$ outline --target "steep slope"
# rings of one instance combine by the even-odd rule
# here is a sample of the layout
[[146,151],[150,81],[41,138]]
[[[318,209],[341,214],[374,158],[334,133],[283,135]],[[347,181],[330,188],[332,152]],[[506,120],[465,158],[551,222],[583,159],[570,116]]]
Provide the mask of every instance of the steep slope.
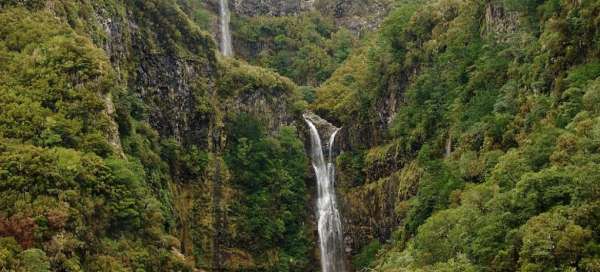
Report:
[[[306,106],[341,128],[337,140],[337,185],[343,222],[345,248],[355,270],[400,271],[598,271],[600,267],[600,125],[600,4],[593,0],[538,0],[258,1],[230,1],[237,54],[261,69],[241,61],[219,57],[214,41],[217,2],[193,0],[77,1],[60,0],[0,1],[0,221],[0,270],[29,271],[312,271],[318,269],[312,197],[315,188],[305,151],[307,133],[300,117]],[[393,8],[386,21],[379,20]],[[375,34],[367,33],[381,23]]]
[[41,270],[96,271],[190,271],[196,268],[215,270],[304,270],[311,265],[312,235],[307,224],[305,181],[306,158],[294,124],[305,104],[292,82],[271,72],[235,61],[217,59],[213,40],[190,19],[180,5],[187,5],[186,1],[150,1],[1,1],[0,53],[2,73],[0,77],[0,175],[2,202],[0,209],[0,267],[21,271]]
[[[378,26],[397,1],[379,0],[346,1],[330,0],[306,1],[237,1],[228,1],[232,16],[233,42],[236,56],[252,64],[271,69],[290,78],[299,85],[317,86],[329,78],[331,74],[347,57],[362,37],[366,36]],[[218,14],[220,9],[219,1],[188,1],[185,10],[216,37],[220,37]],[[314,96],[313,88],[307,87],[303,89],[309,98]]]
[[599,27],[599,6],[597,1],[509,1],[440,0],[436,1],[405,1],[387,18],[377,36],[351,56],[317,91],[317,98],[312,108],[323,117],[344,128],[340,136],[340,147],[345,151],[337,159],[342,212],[345,218],[346,242],[357,269],[369,266],[379,271],[560,271],[568,270],[593,271],[598,269],[599,251],[598,207],[599,165],[598,127]]

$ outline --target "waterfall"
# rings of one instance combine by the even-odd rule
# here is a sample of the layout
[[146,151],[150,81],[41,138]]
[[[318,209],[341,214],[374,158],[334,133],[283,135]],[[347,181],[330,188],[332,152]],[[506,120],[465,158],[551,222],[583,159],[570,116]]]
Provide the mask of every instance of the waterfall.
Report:
[[230,30],[230,13],[228,4],[228,0],[220,0],[220,12],[221,34],[221,52],[224,56],[228,57],[233,56],[232,43],[231,35]]
[[320,247],[322,272],[341,272],[345,271],[341,222],[339,213],[337,209],[334,185],[335,177],[335,167],[333,161],[332,148],[338,129],[331,135],[328,144],[328,159],[326,163],[321,143],[321,139],[315,126],[311,121],[305,118],[310,128],[311,142],[311,153],[312,163],[317,180],[318,194],[317,207],[318,229]]

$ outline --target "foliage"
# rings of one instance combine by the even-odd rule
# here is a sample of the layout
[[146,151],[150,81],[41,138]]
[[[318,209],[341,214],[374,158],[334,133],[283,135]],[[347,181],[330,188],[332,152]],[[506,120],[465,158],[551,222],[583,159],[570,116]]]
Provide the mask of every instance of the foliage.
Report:
[[[0,1],[0,33],[3,38],[0,42],[0,152],[0,236],[11,240],[0,247],[0,266],[16,271],[27,270],[20,259],[27,257],[40,268],[48,263],[51,271],[190,271],[199,267],[210,268],[209,261],[219,254],[214,236],[229,230],[240,231],[222,241],[249,251],[247,242],[256,230],[263,230],[253,219],[267,221],[271,218],[251,217],[242,210],[239,219],[248,223],[226,229],[211,220],[220,203],[212,200],[215,189],[209,176],[214,170],[214,163],[228,152],[211,153],[210,139],[180,139],[173,135],[166,137],[156,132],[163,124],[148,121],[163,101],[139,88],[147,69],[159,58],[187,67],[204,67],[189,84],[195,100],[189,101],[190,112],[199,116],[200,130],[221,126],[223,117],[229,128],[229,118],[239,111],[261,111],[252,107],[226,112],[222,109],[238,103],[251,104],[247,99],[261,99],[293,114],[302,111],[306,104],[296,86],[289,80],[270,71],[234,61],[216,62],[213,42],[205,32],[211,19],[200,2],[167,0],[118,2],[116,1]],[[266,240],[260,247],[266,250],[255,256],[260,269],[301,270],[310,264],[306,257],[311,246],[306,237],[304,205],[307,201],[303,180],[306,161],[295,131],[285,128],[276,136],[262,132],[259,137],[261,148],[270,147],[269,154],[277,157],[277,164],[260,175],[275,172],[280,174],[258,185],[265,186],[263,194],[276,192],[269,200],[280,219],[260,236]],[[223,201],[240,209],[245,205],[259,213],[260,198],[247,198],[242,194]],[[193,131],[194,135],[213,133],[208,131]]]
[[178,1],[182,9],[189,17],[191,19],[201,28],[206,31],[210,30],[211,23],[215,18],[206,8],[203,1],[197,0],[188,0],[184,1]]
[[353,262],[352,260],[353,267],[357,268],[358,269],[368,268],[375,259],[376,257],[377,252],[381,249],[381,244],[378,240],[374,240],[369,243],[369,244],[362,248],[360,253],[353,257]]
[[[47,11],[33,11],[38,7],[26,6],[32,9],[8,8],[0,11],[0,33],[4,37],[0,44],[0,68],[4,71],[0,77],[0,193],[0,236],[4,237],[0,251],[2,268],[18,271],[72,271],[95,270],[98,260],[103,260],[104,268],[113,267],[117,270],[129,271],[139,269],[150,271],[190,269],[190,265],[175,258],[170,250],[179,244],[155,243],[168,237],[165,225],[172,224],[167,201],[157,199],[164,193],[164,183],[168,176],[168,166],[160,160],[156,133],[141,122],[144,109],[137,100],[126,94],[115,80],[116,76],[104,52],[96,47],[89,38],[76,32],[68,25]],[[201,162],[204,155],[192,149],[189,153],[174,159]],[[107,109],[110,99],[117,99],[117,124],[113,123]],[[107,245],[118,239],[123,247],[130,247],[125,256]],[[117,130],[122,133],[121,143],[110,142]],[[164,257],[155,259],[136,257],[144,254]]]
[[[308,189],[305,183],[308,162],[295,127],[274,127],[270,105],[297,116],[310,102],[313,110],[345,128],[347,150],[337,158],[340,185],[359,196],[378,186],[377,197],[393,210],[380,212],[400,223],[392,237],[377,237],[353,258],[355,267],[389,271],[598,271],[600,267],[600,108],[599,1],[537,0],[401,0],[379,30],[359,44],[353,34],[317,12],[295,16],[246,18],[234,17],[233,28],[240,56],[274,71],[262,69],[234,60],[215,61],[213,43],[206,32],[212,19],[202,3],[194,0],[108,1],[26,1],[0,0],[0,225],[0,268],[15,271],[192,271],[199,266],[211,268],[205,261],[224,253],[232,269],[251,271],[304,271],[312,264],[313,235],[308,224]],[[195,79],[191,84],[196,101],[188,101],[200,117],[207,143],[182,143],[177,137],[163,137],[147,122],[150,110],[160,102],[129,89],[141,58],[163,56],[179,65],[197,64],[215,77]],[[118,24],[128,24],[137,31],[111,33]],[[219,224],[217,212],[223,212],[227,228]],[[276,72],[307,86],[299,88]],[[225,184],[210,183],[211,173]],[[224,169],[214,169],[224,159]],[[372,225],[379,219],[365,218]],[[389,187],[398,192],[382,192]]]
[[[396,211],[402,222],[393,241],[383,247],[374,268],[383,271],[543,271],[595,271],[598,258],[598,228],[588,215],[597,213],[599,205],[595,199],[598,177],[593,177],[600,158],[595,129],[598,118],[597,99],[599,47],[591,45],[597,43],[600,5],[595,1],[515,1],[435,0],[431,1],[403,1],[387,18],[380,31],[359,49],[318,89],[313,109],[351,129],[349,141],[369,142],[368,146],[353,145],[355,155],[364,152],[365,164],[356,176],[365,175],[367,180],[353,185],[353,190],[368,190],[368,183],[393,175],[399,168],[417,165],[425,171],[418,178],[416,195],[406,201],[400,199],[402,208]],[[347,157],[342,156],[337,163],[346,171],[354,171]],[[377,119],[392,114],[392,123]],[[386,135],[374,139],[373,135]]]
[[237,52],[251,63],[272,69],[282,75],[290,78],[299,84],[316,86],[325,81],[332,73],[350,54],[357,43],[356,39],[352,33],[346,29],[335,27],[331,20],[316,12],[292,16],[270,17],[263,16],[248,18],[236,16],[232,22],[234,39],[236,43]]
[[243,114],[236,118],[229,129],[228,135],[231,140],[227,158],[228,165],[235,165],[232,172],[233,185],[238,191],[241,198],[239,203],[234,203],[233,212],[236,222],[240,229],[240,234],[233,238],[237,246],[246,250],[257,260],[264,260],[254,267],[247,267],[246,270],[261,271],[299,271],[307,264],[310,246],[304,221],[306,214],[306,188],[304,183],[305,169],[307,162],[302,143],[297,137],[295,127],[282,127],[274,138],[267,136],[261,123],[256,118]]

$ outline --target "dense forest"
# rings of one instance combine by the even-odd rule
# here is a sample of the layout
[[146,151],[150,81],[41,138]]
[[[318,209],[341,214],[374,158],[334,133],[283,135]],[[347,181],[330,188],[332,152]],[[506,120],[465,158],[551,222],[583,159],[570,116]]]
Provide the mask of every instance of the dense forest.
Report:
[[[340,129],[334,146],[335,188],[341,217],[346,271],[600,271],[600,0],[270,0],[258,1],[228,0],[0,0],[0,271],[322,271],[315,203],[318,194],[311,164],[309,130],[302,116],[308,111],[322,117]],[[234,57],[220,55],[222,3],[231,10],[230,23]]]

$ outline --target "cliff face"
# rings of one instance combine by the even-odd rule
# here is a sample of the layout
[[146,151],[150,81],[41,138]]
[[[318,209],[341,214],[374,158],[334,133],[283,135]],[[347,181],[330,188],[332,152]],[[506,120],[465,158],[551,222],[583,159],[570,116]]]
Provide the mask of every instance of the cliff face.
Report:
[[338,26],[343,26],[357,34],[367,33],[368,32],[377,29],[381,23],[394,6],[394,1],[384,0],[362,0],[358,1],[336,0],[316,0],[314,4],[314,8],[327,16],[333,17]]
[[[394,56],[383,53],[375,59],[369,59],[362,50],[343,65],[318,91],[319,97],[314,105],[315,111],[333,120],[346,128],[339,136],[339,148],[344,151],[338,160],[338,182],[346,230],[346,250],[351,255],[356,255],[373,240],[382,242],[395,238],[394,233],[405,223],[412,200],[417,194],[424,169],[414,161],[414,151],[420,147],[408,143],[412,135],[404,135],[400,138],[389,137],[394,133],[394,120],[407,102],[406,91],[418,82],[422,67],[415,61],[408,58],[401,68],[395,63]],[[481,26],[481,35],[492,36],[502,42],[519,28],[519,14],[513,11],[507,11],[501,3],[487,3],[480,11],[485,19]],[[452,146],[452,139],[437,139],[441,146]],[[397,46],[404,50],[411,45],[395,42],[392,37],[392,46]],[[386,50],[373,45],[367,45],[365,50]],[[361,94],[362,90],[372,88],[376,86],[371,94]],[[372,71],[366,72],[363,66],[370,61]],[[412,33],[408,32],[396,35],[409,35]],[[441,30],[433,28],[434,34]],[[404,8],[410,11],[411,5]],[[384,28],[380,33],[389,30]]]
[[[587,159],[577,162],[561,157],[565,149],[554,146],[568,138],[574,143],[589,137],[577,133],[580,122],[593,122],[597,117],[584,106],[586,97],[593,97],[600,73],[597,68],[598,48],[584,45],[597,37],[598,4],[590,2],[436,1],[406,1],[390,15],[372,43],[356,50],[318,90],[311,110],[345,129],[338,135],[341,152],[337,159],[337,184],[345,229],[347,249],[357,268],[369,267],[379,271],[476,271],[481,269],[512,271],[592,268],[583,258],[597,259],[597,254],[571,247],[579,257],[563,259],[548,254],[543,261],[531,256],[545,245],[558,243],[562,233],[540,235],[538,228],[542,225],[567,220],[591,233],[598,233],[598,228],[588,221],[560,213],[582,211],[598,204],[588,197],[580,201],[562,201],[543,194],[556,189],[555,177],[564,177],[571,190],[579,186],[569,182],[589,174],[585,164],[598,164]],[[571,152],[595,157],[582,146],[573,143]],[[535,199],[546,204],[533,208],[526,199]],[[524,189],[534,185],[545,184],[533,190]]]
[[[148,122],[158,131],[162,138],[173,138],[185,146],[198,146],[213,154],[202,177],[191,177],[180,174],[176,167],[172,170],[174,181],[172,188],[174,208],[178,222],[177,232],[182,244],[182,252],[187,255],[194,255],[198,265],[215,270],[237,270],[245,267],[261,266],[263,261],[254,259],[260,252],[250,252],[245,249],[246,245],[237,244],[235,237],[244,232],[229,223],[244,220],[239,214],[233,214],[229,211],[241,198],[241,193],[235,188],[230,166],[223,160],[227,147],[234,139],[228,139],[227,133],[236,117],[242,113],[264,121],[270,134],[275,134],[283,126],[293,124],[300,109],[301,105],[295,105],[297,98],[294,84],[263,70],[233,62],[224,61],[218,65],[214,43],[203,33],[197,38],[185,37],[183,52],[178,48],[161,49],[161,45],[156,45],[142,37],[133,38],[130,59],[139,63],[128,80],[128,86],[141,96],[148,110]],[[155,24],[146,20],[145,24]]]
[[[337,67],[345,60],[349,53],[363,35],[377,28],[394,5],[394,1],[337,1],[324,0],[314,1],[228,1],[232,16],[231,25],[235,52],[237,57],[255,65],[271,68],[280,74],[290,78],[300,85],[317,86],[326,80]],[[202,8],[210,13],[210,28],[216,40],[220,37],[218,14],[219,14],[219,1],[207,1]]]
[[270,0],[252,0],[250,1],[236,0],[231,1],[232,10],[239,15],[254,17],[255,16],[279,16],[296,15],[302,12],[314,10],[314,0],[308,0],[294,1],[286,0],[282,1]]
[[334,0],[313,0],[291,1],[267,1],[259,0],[247,1],[235,0],[229,2],[234,13],[240,16],[252,17],[265,16],[294,16],[304,12],[318,12],[335,20],[336,24],[347,28],[357,34],[376,29],[391,9],[393,5],[393,1],[383,0],[366,0],[356,1]]
[[[119,73],[119,80],[144,101],[148,110],[148,122],[164,137],[175,137],[179,142],[201,144],[206,142],[206,117],[199,115],[196,102],[199,96],[214,88],[217,72],[217,61],[214,53],[215,45],[211,38],[205,33],[200,32],[177,6],[158,1],[140,5],[132,3],[110,8],[96,3],[83,4],[94,10],[85,21],[89,28],[95,29],[91,34],[94,39],[107,53],[114,67]],[[168,11],[171,17],[167,18],[161,13]],[[179,36],[175,36],[174,30],[180,32]],[[65,12],[69,12],[68,6],[64,6]]]
[[[237,121],[242,117],[256,123],[256,130],[266,130],[258,139],[252,138],[256,146],[270,140],[272,157],[283,156],[299,160],[305,158],[303,153],[284,153],[285,148],[297,149],[297,132],[290,127],[296,124],[305,105],[292,82],[269,71],[230,60],[219,59],[212,36],[201,30],[182,7],[192,8],[193,2],[157,1],[105,2],[93,1],[43,1],[33,4],[0,4],[10,12],[49,15],[61,26],[93,41],[110,63],[107,69],[112,81],[100,90],[107,127],[102,133],[120,159],[136,164],[141,191],[148,193],[149,201],[161,211],[154,215],[161,217],[151,225],[153,235],[165,235],[156,247],[172,253],[160,253],[185,263],[185,268],[194,267],[214,270],[267,269],[274,265],[286,265],[296,270],[312,266],[310,262],[287,256],[278,247],[279,243],[269,242],[259,251],[253,249],[254,243],[247,240],[260,232],[248,233],[250,215],[239,211],[241,203],[251,203],[250,197],[241,184],[239,165],[227,165],[236,158],[232,153],[243,146],[234,136],[244,124]],[[294,235],[300,246],[310,242],[309,231],[299,227],[295,231],[280,233],[279,226],[302,225],[309,215],[294,211],[294,216],[284,216],[273,211],[263,213],[277,217],[278,229],[268,231],[279,239],[287,239],[287,235]],[[278,164],[276,170],[290,182],[302,182],[286,193],[298,205],[293,208],[308,206],[304,189],[303,173]],[[142,230],[130,232],[124,235],[141,242],[140,248],[155,246],[145,243]],[[136,266],[116,255],[110,259],[133,270]],[[90,267],[92,261],[84,262],[86,256],[79,256],[83,267]],[[310,246],[298,251],[309,259]],[[283,185],[269,189],[274,194],[278,194]],[[152,264],[141,260],[139,264],[147,269]],[[171,268],[155,266],[148,271],[162,270]],[[52,266],[60,268],[62,264],[52,261]],[[99,246],[98,252],[104,252],[104,248]],[[267,208],[277,208],[276,203]],[[43,237],[39,244],[46,243]],[[275,186],[268,183],[263,187]],[[304,168],[304,164],[295,165]]]

